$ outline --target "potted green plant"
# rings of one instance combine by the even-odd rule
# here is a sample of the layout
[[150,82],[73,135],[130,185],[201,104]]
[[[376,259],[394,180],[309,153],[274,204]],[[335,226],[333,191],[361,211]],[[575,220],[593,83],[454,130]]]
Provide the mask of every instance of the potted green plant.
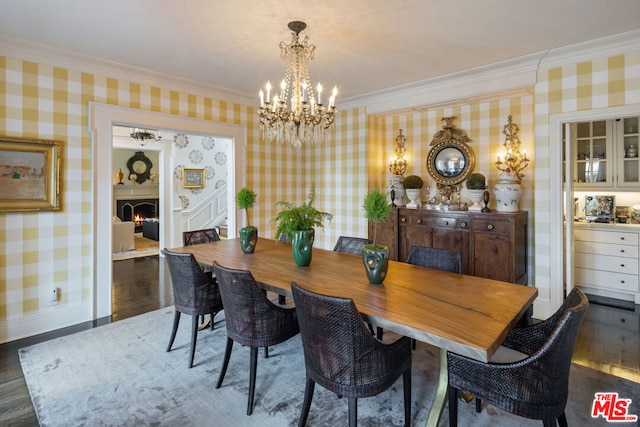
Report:
[[406,206],[408,208],[417,208],[420,201],[420,193],[424,183],[420,176],[414,175],[410,175],[403,179],[402,184],[406,194],[410,201]]
[[275,205],[285,207],[271,221],[277,223],[276,236],[281,236],[283,232],[291,242],[293,255],[296,264],[300,266],[307,266],[311,263],[313,241],[315,236],[314,227],[324,228],[325,222],[331,222],[333,215],[329,213],[318,210],[314,205],[316,195],[315,190],[313,184],[307,197],[307,201],[299,206],[294,206],[291,202],[279,201]]
[[239,231],[242,249],[244,253],[249,254],[253,253],[257,244],[258,232],[256,227],[250,225],[249,209],[252,208],[258,195],[251,189],[244,186],[236,195],[236,201],[238,208],[245,210],[246,218],[246,226],[240,229]]
[[469,208],[470,211],[481,211],[480,203],[483,199],[486,186],[486,180],[484,175],[480,173],[472,173],[467,179],[465,184],[469,194],[469,198],[473,203]]
[[385,221],[389,217],[391,210],[391,206],[387,201],[387,196],[377,189],[374,189],[365,196],[363,207],[366,219],[373,222],[373,243],[364,246],[363,251],[363,262],[370,284],[379,284],[383,282],[387,274],[389,257],[389,247],[377,243],[377,223]]

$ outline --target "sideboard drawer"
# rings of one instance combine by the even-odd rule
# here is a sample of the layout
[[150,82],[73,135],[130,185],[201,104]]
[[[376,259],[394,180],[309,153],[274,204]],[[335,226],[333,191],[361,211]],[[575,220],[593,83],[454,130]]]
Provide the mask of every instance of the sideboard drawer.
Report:
[[639,283],[637,275],[609,272],[584,268],[575,268],[575,282],[577,286],[583,285],[601,288],[605,288],[617,291],[639,292]]
[[583,268],[635,275],[638,275],[638,259],[626,258],[622,258],[618,256],[614,256],[580,253],[575,253],[575,266],[578,268]]
[[473,230],[476,232],[487,232],[499,234],[507,234],[511,233],[511,229],[512,227],[510,223],[505,221],[490,221],[478,220],[473,223]]
[[615,231],[591,230],[583,229],[576,227],[574,231],[575,241],[587,241],[604,243],[608,243],[628,245],[633,245],[637,246],[639,241],[638,234],[639,233]]
[[638,258],[639,253],[638,246],[630,246],[619,244],[617,244],[584,241],[575,241],[575,253],[587,253],[601,255],[607,255],[628,258]]

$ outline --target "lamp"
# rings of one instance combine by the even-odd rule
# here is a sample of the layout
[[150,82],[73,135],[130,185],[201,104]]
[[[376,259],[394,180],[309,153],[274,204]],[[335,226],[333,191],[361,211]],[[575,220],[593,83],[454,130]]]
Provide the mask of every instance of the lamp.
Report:
[[506,150],[503,162],[499,154],[496,163],[495,163],[498,169],[504,172],[513,173],[516,177],[517,184],[521,182],[521,178],[525,175],[521,172],[530,164],[525,150],[522,154],[519,149],[521,143],[518,135],[519,131],[519,126],[512,122],[512,116],[508,115],[508,124],[504,126],[503,131],[505,138],[504,146]]
[[306,28],[306,23],[299,21],[294,21],[287,24],[292,33],[291,44],[280,42],[281,56],[288,64],[278,94],[271,96],[271,85],[268,81],[264,89],[259,91],[260,105],[258,111],[262,136],[280,143],[287,142],[298,148],[304,143],[313,144],[323,138],[326,130],[334,124],[335,114],[335,99],[337,95],[337,87],[334,88],[326,106],[322,101],[322,86],[318,83],[315,93],[309,77],[308,64],[313,59],[316,46],[308,43],[308,36],[299,42],[299,33]]
[[147,140],[151,140],[158,141],[161,139],[161,135],[156,137],[150,130],[143,129],[133,128],[132,127],[130,135],[134,140],[140,144],[140,146],[144,146]]
[[389,171],[394,175],[404,176],[406,169],[407,163],[404,157],[406,142],[406,138],[402,133],[402,129],[399,129],[399,134],[396,138],[395,157],[389,160]]

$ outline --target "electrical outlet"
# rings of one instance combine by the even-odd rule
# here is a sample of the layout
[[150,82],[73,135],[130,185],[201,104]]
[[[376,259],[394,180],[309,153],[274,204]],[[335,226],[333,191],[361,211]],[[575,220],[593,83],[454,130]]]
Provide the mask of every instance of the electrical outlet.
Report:
[[57,305],[58,303],[58,295],[59,291],[58,288],[53,288],[52,295],[51,293],[50,305]]

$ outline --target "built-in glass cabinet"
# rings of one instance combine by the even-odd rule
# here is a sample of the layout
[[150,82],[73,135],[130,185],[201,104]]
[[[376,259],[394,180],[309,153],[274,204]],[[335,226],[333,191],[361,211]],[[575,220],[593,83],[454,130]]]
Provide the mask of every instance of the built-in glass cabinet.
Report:
[[[639,120],[637,116],[611,120],[603,120],[574,123],[570,124],[570,133],[573,151],[573,174],[574,188],[578,190],[593,190],[613,188],[620,189],[632,189],[637,190],[640,183],[640,160],[638,156],[639,132]],[[566,127],[563,131],[563,141],[567,138]]]

